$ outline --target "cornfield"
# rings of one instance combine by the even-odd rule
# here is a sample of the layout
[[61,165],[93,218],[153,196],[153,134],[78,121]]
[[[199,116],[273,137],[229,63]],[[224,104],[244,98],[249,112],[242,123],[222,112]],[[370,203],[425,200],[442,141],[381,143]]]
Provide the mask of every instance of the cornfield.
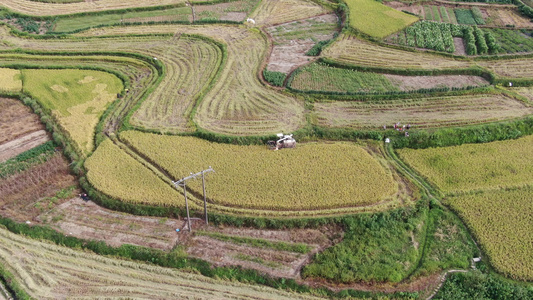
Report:
[[[162,167],[176,179],[188,176],[190,172],[197,172],[212,166],[217,173],[206,175],[207,195],[211,202],[225,206],[277,210],[310,210],[328,208],[363,206],[393,199],[398,187],[390,171],[386,171],[383,166],[362,147],[351,144],[340,143],[330,144],[303,144],[294,149],[287,149],[280,151],[270,151],[264,146],[241,146],[213,143],[190,137],[163,136],[129,131],[120,135],[137,150]],[[187,185],[198,194],[202,191],[201,180],[190,180]]]

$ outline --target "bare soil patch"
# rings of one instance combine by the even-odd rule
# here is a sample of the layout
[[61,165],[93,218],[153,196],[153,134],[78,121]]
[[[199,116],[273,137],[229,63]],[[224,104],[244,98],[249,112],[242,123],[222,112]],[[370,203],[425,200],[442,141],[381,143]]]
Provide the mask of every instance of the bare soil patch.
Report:
[[170,250],[178,243],[179,235],[174,229],[183,227],[183,221],[173,219],[150,217],[136,216],[103,208],[90,201],[85,201],[78,197],[76,197],[54,208],[54,209],[39,215],[37,219],[41,222],[50,224],[55,229],[66,234],[80,238],[88,239],[101,240],[112,246],[117,247],[123,244],[130,244],[137,245],[165,250]]
[[205,226],[195,229],[221,233],[225,235],[263,239],[275,242],[304,243],[311,246],[312,250],[306,254],[255,247],[242,244],[237,244],[201,235],[190,235],[186,243],[188,255],[206,260],[217,266],[240,266],[244,268],[254,269],[272,276],[290,278],[299,278],[301,268],[308,263],[314,254],[342,240],[343,232],[340,227],[330,225],[315,229],[268,230],[249,228],[221,227]]
[[38,130],[27,135],[20,137],[15,140],[2,144],[0,144],[0,162],[5,161],[37,146],[41,145],[50,140],[48,133],[44,130]]
[[7,98],[0,98],[0,132],[2,133],[0,136],[0,145],[18,138],[19,137],[39,130],[43,130],[44,128],[36,114],[33,114],[30,108],[26,106],[18,100]]
[[478,86],[491,84],[483,78],[478,76],[460,75],[427,76],[406,76],[386,74],[384,76],[388,78],[392,83],[400,88],[400,90],[405,91],[423,89],[439,88],[443,87],[456,88],[461,88],[471,86]]
[[68,162],[60,153],[56,153],[54,157],[42,164],[34,166],[27,170],[4,179],[0,179],[0,215],[7,217],[20,222],[30,220],[34,222],[39,221],[35,218],[44,211],[61,204],[62,200],[55,202],[44,198],[52,197],[60,190],[72,186],[76,184],[76,178],[69,173]]
[[289,73],[293,70],[315,58],[304,54],[311,49],[317,42],[332,39],[336,31],[337,18],[335,14],[326,14],[303,20],[290,22],[266,28],[267,33],[270,35],[273,41],[273,46],[267,67],[268,71],[275,71],[285,73]]
[[458,37],[454,37],[455,52],[453,53],[456,55],[466,55],[466,52],[463,38]]

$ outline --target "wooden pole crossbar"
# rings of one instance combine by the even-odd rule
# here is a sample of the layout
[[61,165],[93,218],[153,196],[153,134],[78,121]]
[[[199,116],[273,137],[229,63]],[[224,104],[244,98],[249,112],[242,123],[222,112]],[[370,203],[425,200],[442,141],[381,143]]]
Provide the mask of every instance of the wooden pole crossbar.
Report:
[[204,200],[204,214],[206,226],[208,224],[207,203],[206,199],[205,180],[205,173],[214,172],[215,172],[210,165],[208,169],[206,169],[194,174],[190,172],[190,175],[179,180],[171,182],[175,185],[176,189],[179,186],[183,187],[183,189],[185,200],[187,215],[187,219],[189,232],[191,232],[191,225],[189,211],[187,195],[186,190],[186,181],[190,179],[194,179],[201,175],[202,177],[203,196]]

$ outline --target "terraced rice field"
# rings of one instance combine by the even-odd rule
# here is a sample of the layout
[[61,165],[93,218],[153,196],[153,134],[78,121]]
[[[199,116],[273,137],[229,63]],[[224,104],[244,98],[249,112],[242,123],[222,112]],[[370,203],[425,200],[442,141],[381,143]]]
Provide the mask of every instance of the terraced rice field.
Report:
[[0,5],[16,12],[28,15],[41,16],[62,15],[86,12],[94,12],[106,10],[111,10],[124,9],[138,7],[143,7],[169,5],[185,3],[185,0],[161,0],[156,2],[148,0],[110,0],[84,1],[76,3],[52,4],[28,0],[3,0]]
[[441,69],[468,68],[472,63],[468,61],[455,60],[451,58],[435,55],[405,51],[379,46],[350,35],[342,34],[333,45],[325,49],[323,56],[334,59],[339,62],[353,65],[373,67],[381,67],[399,69]]
[[203,39],[178,35],[167,42],[160,42],[148,49],[150,55],[154,55],[165,64],[166,73],[158,88],[152,93],[147,98],[133,115],[130,121],[132,125],[164,131],[189,131],[193,128],[188,124],[193,107],[199,99],[199,93],[204,92],[210,82],[217,73],[223,59],[222,49],[213,43]]
[[56,118],[61,126],[65,129],[81,151],[86,155],[94,149],[94,130],[101,116],[109,104],[117,99],[117,94],[121,92],[123,88],[121,80],[114,75],[100,71],[84,70],[34,70],[28,69],[23,71],[24,79],[24,90],[40,102],[42,106],[52,111],[52,115]]
[[24,106],[22,102],[18,100],[6,98],[0,98],[0,131],[3,133],[0,136],[0,144],[15,140],[19,137],[44,129],[40,121],[38,116],[32,113],[30,108]]
[[14,275],[15,279],[30,296],[41,299],[84,298],[110,297],[117,298],[181,299],[196,298],[201,294],[203,298],[222,299],[234,298],[287,299],[320,299],[314,297],[270,288],[213,279],[187,272],[130,261],[110,258],[30,239],[20,235],[13,234],[4,229],[0,228],[0,262],[4,268]]
[[496,190],[533,185],[533,162],[531,158],[531,149],[533,149],[533,136],[528,136],[515,140],[494,142],[483,144],[466,144],[458,146],[422,149],[397,149],[398,153],[402,159],[446,194],[470,192],[480,190]]
[[[242,146],[217,144],[190,137],[165,136],[128,131],[120,135],[133,147],[167,171],[176,180],[186,176],[191,172],[197,172],[212,166],[216,173],[207,175],[208,197],[212,203],[225,206],[255,209],[282,210],[311,210],[369,205],[393,199],[399,188],[391,173],[383,168],[377,160],[362,147],[351,144],[303,144],[294,149],[282,151],[270,151],[263,146]],[[201,181],[190,181],[187,186],[201,196]]]
[[389,101],[337,101],[318,103],[313,104],[316,113],[319,125],[331,127],[345,127],[367,129],[381,128],[386,124],[389,128],[399,120],[404,124],[410,124],[415,128],[430,128],[448,126],[459,126],[471,124],[498,121],[525,116],[533,113],[533,108],[507,96],[495,94],[423,98],[418,98]]
[[[411,24],[418,21],[418,17],[401,12],[391,8],[379,2],[370,0],[349,0],[345,2],[350,10],[349,17],[350,26],[372,37],[383,38],[393,33],[401,30]],[[379,27],[375,25],[379,23]]]
[[20,70],[11,69],[5,68],[0,68],[0,91],[12,92],[16,92],[21,91],[22,87],[22,83]]
[[533,191],[530,187],[520,189],[502,190],[448,197],[445,202],[458,212],[472,230],[488,257],[491,264],[500,272],[514,279],[531,281],[533,277],[533,253],[530,248],[533,243],[533,202]]
[[521,78],[533,78],[533,58],[522,58],[520,59],[503,60],[489,61],[482,61],[478,62],[478,64],[492,71],[498,75],[502,77]]
[[276,25],[296,20],[305,19],[323,14],[330,13],[333,11],[309,0],[263,0],[250,16],[256,23],[256,25],[261,26],[265,25],[268,26]]
[[223,42],[227,45],[227,58],[224,68],[218,76],[215,83],[199,105],[194,120],[199,127],[216,132],[235,135],[259,135],[270,134],[282,131],[288,132],[293,131],[303,125],[303,103],[293,97],[288,96],[263,86],[258,78],[259,69],[266,52],[267,43],[266,38],[254,30],[241,27],[205,25],[201,26],[162,26],[140,26],[128,28],[95,29],[82,34],[84,36],[126,34],[144,34],[169,33],[176,34],[183,33],[204,35]]
[[115,145],[110,139],[104,141],[86,161],[85,165],[88,171],[87,176],[90,183],[100,191],[112,197],[129,203],[168,206],[184,206],[183,202],[177,200],[182,200],[179,193],[168,184],[161,180],[153,173],[139,162]]

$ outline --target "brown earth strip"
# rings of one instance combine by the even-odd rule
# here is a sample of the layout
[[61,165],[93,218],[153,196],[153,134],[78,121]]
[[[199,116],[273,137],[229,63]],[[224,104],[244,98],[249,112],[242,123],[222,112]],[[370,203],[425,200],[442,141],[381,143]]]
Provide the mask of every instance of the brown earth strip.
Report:
[[11,141],[0,145],[0,162],[5,161],[22,153],[40,145],[50,140],[49,136],[45,130],[39,130]]
[[15,139],[19,137],[44,128],[40,121],[38,116],[32,113],[31,109],[18,100],[7,98],[0,98],[0,144],[2,144]]

